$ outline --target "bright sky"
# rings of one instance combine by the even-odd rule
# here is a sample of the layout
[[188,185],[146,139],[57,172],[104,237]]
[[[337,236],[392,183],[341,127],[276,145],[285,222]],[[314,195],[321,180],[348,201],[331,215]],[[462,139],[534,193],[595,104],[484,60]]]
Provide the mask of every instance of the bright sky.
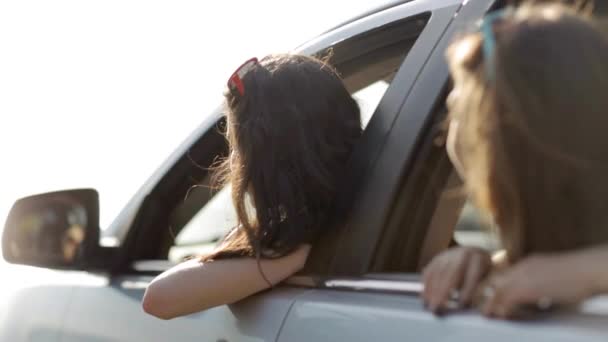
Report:
[[0,183],[0,218],[2,222],[15,199],[29,194],[79,187],[94,187],[101,193],[101,226],[107,225],[152,172],[219,102],[227,76],[246,58],[287,50],[384,0],[287,1],[283,0],[193,1],[119,0],[92,1],[73,0],[22,0],[18,1],[0,1]]

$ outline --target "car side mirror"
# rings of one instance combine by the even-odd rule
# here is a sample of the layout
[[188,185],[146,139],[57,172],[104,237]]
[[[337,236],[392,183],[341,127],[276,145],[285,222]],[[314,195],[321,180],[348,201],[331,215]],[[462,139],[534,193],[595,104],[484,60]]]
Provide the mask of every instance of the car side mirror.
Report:
[[41,194],[19,199],[13,206],[9,213],[4,229],[2,240],[2,250],[5,260],[11,263],[53,268],[82,269],[87,259],[87,254],[94,253],[98,247],[99,235],[99,199],[97,191],[92,189],[77,189]]

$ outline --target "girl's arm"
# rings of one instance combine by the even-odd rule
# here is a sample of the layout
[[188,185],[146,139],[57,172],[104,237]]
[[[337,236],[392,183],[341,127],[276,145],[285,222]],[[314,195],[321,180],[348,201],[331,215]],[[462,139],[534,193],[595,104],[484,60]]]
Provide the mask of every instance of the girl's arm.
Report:
[[504,318],[510,317],[517,314],[520,307],[528,305],[536,306],[540,308],[551,306],[552,304],[561,305],[575,304],[595,295],[608,294],[608,274],[606,267],[608,260],[608,245],[604,245],[568,252],[532,255],[525,258],[504,270],[491,276],[487,283],[492,290],[492,294],[481,307],[482,311],[489,316]]
[[586,269],[589,275],[592,286],[589,295],[608,294],[608,270],[606,265],[608,265],[608,244],[582,252],[587,255],[581,257],[585,259],[582,263]]
[[[216,306],[233,303],[268,288],[269,285],[260,273],[256,259],[252,258],[237,258],[235,259],[223,259],[204,263],[197,260],[190,260],[174,267],[157,276],[148,286],[144,295],[142,304],[145,312],[162,319],[169,319],[208,309]],[[304,265],[310,249],[310,245],[304,245],[289,255],[275,259],[261,259],[260,264],[265,276],[273,285],[278,283],[300,270]]]

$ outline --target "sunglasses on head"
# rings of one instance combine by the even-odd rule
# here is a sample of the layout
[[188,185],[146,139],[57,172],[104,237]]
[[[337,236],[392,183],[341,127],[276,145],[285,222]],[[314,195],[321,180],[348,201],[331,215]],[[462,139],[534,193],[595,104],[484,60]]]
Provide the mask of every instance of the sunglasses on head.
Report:
[[243,80],[244,76],[250,71],[259,63],[258,59],[254,57],[250,59],[245,62],[239,67],[236,70],[230,77],[227,83],[228,88],[233,94],[237,91],[240,96],[244,96],[245,90]]
[[483,39],[483,47],[482,45],[486,75],[489,81],[493,81],[495,77],[495,60],[494,56],[496,47],[496,39],[494,31],[494,24],[498,21],[504,19],[507,15],[511,13],[511,9],[502,9],[490,13],[482,20],[480,29]]

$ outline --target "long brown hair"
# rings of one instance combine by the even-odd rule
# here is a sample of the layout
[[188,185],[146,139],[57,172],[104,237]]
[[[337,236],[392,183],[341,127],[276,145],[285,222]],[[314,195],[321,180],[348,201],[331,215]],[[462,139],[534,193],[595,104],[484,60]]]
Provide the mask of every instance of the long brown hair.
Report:
[[563,251],[608,241],[608,39],[590,19],[562,5],[526,5],[501,18],[492,26],[495,43],[492,55],[488,57],[483,45],[487,37],[480,33],[465,36],[450,47],[448,57],[457,93],[450,109],[450,118],[458,122],[457,137],[458,155],[464,170],[465,185],[478,205],[490,213],[498,225],[502,240],[510,260],[514,261],[530,253]]
[[292,54],[266,56],[242,78],[243,94],[228,91],[225,96],[227,124],[226,136],[230,147],[230,155],[218,170],[218,177],[232,188],[232,199],[238,218],[238,226],[231,231],[212,254],[205,256],[203,260],[245,256],[277,257],[287,254],[303,243],[309,243],[329,225],[339,180],[343,176],[352,149],[362,132],[359,108],[333,67],[317,58]]

